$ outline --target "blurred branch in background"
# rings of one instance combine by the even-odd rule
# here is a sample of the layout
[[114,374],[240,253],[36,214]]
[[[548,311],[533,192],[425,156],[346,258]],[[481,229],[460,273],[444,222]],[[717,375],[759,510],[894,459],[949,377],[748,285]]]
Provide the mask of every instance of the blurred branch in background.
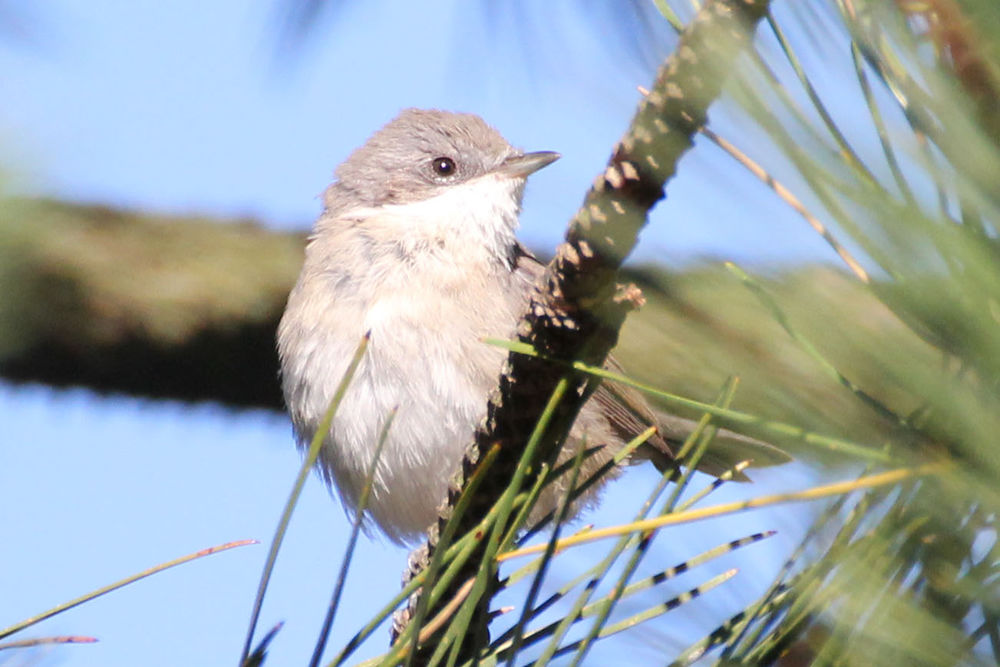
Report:
[[[0,207],[1,252],[0,273],[0,374],[9,380],[38,382],[157,398],[215,401],[237,407],[281,409],[273,335],[288,292],[300,267],[303,236],[269,231],[247,221],[159,216],[45,200],[7,200]],[[676,273],[654,266],[632,269],[628,276],[642,287],[648,303],[628,320],[617,355],[637,379],[692,397],[711,397],[729,374],[740,374],[745,380],[737,405],[790,423],[806,418],[824,431],[871,442],[884,426],[832,383],[801,352],[789,346],[780,328],[719,264],[705,264]],[[893,404],[907,400],[898,383],[878,372],[876,361],[893,349],[930,363],[933,352],[861,286],[833,267],[794,267],[763,281],[795,320],[844,368],[876,395]],[[824,325],[820,315],[861,323],[860,327],[837,332]]]
[[118,392],[150,397],[215,401],[243,407],[281,408],[274,338],[276,324],[301,261],[302,236],[268,232],[252,223],[146,215],[98,207],[43,201],[5,199],[0,204],[0,374],[11,380],[85,386],[101,392]]

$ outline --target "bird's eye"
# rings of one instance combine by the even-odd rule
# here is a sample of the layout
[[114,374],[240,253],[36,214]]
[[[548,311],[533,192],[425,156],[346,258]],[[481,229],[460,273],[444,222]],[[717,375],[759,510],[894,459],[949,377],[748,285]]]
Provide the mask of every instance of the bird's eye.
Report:
[[441,177],[448,177],[453,175],[456,170],[456,166],[454,160],[448,157],[437,157],[432,162],[432,168],[436,176]]

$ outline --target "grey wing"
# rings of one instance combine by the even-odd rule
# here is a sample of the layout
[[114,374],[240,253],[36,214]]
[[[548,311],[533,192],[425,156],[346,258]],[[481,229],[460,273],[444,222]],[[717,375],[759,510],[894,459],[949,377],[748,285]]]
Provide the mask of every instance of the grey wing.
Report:
[[[624,442],[628,442],[653,425],[657,426],[658,432],[636,450],[634,460],[651,460],[661,471],[673,465],[675,448],[679,448],[698,425],[695,421],[654,410],[638,390],[621,384],[604,381],[587,403],[597,407],[608,422],[613,432]],[[791,459],[786,453],[770,444],[724,429],[719,429],[710,447],[699,463],[698,469],[711,474],[720,475],[742,460],[751,459],[754,466],[767,466],[786,462]],[[517,272],[528,282],[536,285],[545,268],[531,252],[518,243],[512,250],[512,260]],[[624,368],[610,355],[605,364],[605,369],[625,375]],[[733,478],[742,481],[749,481],[748,477],[740,473]]]
[[[627,386],[604,381],[594,393],[590,400],[597,405],[609,423],[614,433],[626,444],[651,426],[657,426],[657,432],[635,451],[635,458],[641,460],[650,460],[661,471],[671,467],[674,459],[674,452],[668,433],[664,433],[662,425],[644,397],[636,390]],[[605,369],[624,374],[623,370],[614,358],[609,357],[605,364]],[[685,438],[675,439],[674,444],[681,444]]]
[[[696,421],[654,410],[637,390],[621,384],[605,381],[590,399],[598,404],[616,433],[626,443],[653,425],[657,426],[658,432],[635,451],[637,460],[648,459],[662,471],[673,465],[674,454],[697,427]],[[749,460],[754,468],[787,463],[791,457],[782,450],[768,443],[725,429],[719,429],[697,466],[700,471],[718,476],[742,461]],[[624,375],[621,365],[610,356],[604,368]],[[748,476],[738,472],[733,478],[738,481],[749,481]]]

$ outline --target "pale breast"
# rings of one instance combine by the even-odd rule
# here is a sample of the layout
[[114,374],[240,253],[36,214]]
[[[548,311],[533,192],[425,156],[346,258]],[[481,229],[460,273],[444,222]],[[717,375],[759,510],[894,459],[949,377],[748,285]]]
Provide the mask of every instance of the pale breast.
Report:
[[354,244],[311,245],[304,270],[314,279],[301,281],[291,296],[279,334],[285,394],[301,443],[309,442],[364,332],[370,332],[369,348],[339,409],[321,455],[322,471],[334,483],[347,508],[355,508],[386,418],[396,410],[379,463],[368,513],[393,540],[405,540],[418,536],[433,521],[438,503],[444,498],[448,482],[485,411],[488,394],[495,385],[507,352],[482,342],[484,337],[510,338],[525,304],[526,284],[504,261],[455,237],[405,249],[365,241],[363,235],[353,235]]
[[[336,446],[368,451],[385,417],[375,412],[397,409],[379,466],[377,489],[387,489],[372,507],[373,518],[394,538],[422,532],[433,520],[437,504],[444,498],[448,482],[485,413],[487,396],[495,385],[507,352],[482,342],[485,337],[510,337],[521,309],[503,289],[506,279],[462,284],[444,279],[439,273],[410,271],[408,281],[403,281],[374,300],[364,315],[364,325],[372,335],[361,391],[352,402],[350,415],[333,426]],[[358,465],[367,456],[355,456],[355,469],[345,471],[349,487],[358,488],[364,476]],[[342,428],[350,424],[350,435]]]

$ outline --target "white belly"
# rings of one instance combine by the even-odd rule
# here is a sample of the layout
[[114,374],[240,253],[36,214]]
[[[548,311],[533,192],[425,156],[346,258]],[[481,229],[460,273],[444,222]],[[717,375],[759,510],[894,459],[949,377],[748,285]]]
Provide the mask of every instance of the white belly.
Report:
[[508,337],[516,322],[516,315],[488,331],[468,331],[456,326],[452,317],[429,319],[437,325],[423,328],[416,326],[416,321],[428,322],[428,315],[441,316],[446,313],[427,313],[393,302],[407,299],[402,295],[398,298],[376,304],[365,319],[365,327],[371,331],[370,347],[332,427],[332,439],[324,449],[324,462],[331,467],[350,506],[355,505],[387,416],[396,409],[377,469],[373,496],[369,504],[371,516],[389,536],[399,540],[417,536],[433,522],[438,504],[444,499],[447,485],[485,412],[488,393],[497,381],[506,353],[479,341],[484,336]]
[[390,412],[396,411],[378,465],[367,513],[392,540],[406,541],[420,536],[434,520],[450,480],[486,411],[488,395],[495,386],[507,352],[482,342],[483,337],[510,338],[523,308],[523,299],[510,299],[510,288],[526,295],[526,287],[516,276],[488,282],[493,288],[469,290],[467,285],[438,280],[403,280],[391,290],[381,289],[376,298],[327,300],[304,289],[293,295],[288,308],[309,309],[308,326],[296,328],[283,322],[280,338],[285,396],[302,446],[307,446],[365,331],[370,332],[370,345],[340,406],[320,456],[321,470],[335,485],[349,512],[356,508],[376,446]]

